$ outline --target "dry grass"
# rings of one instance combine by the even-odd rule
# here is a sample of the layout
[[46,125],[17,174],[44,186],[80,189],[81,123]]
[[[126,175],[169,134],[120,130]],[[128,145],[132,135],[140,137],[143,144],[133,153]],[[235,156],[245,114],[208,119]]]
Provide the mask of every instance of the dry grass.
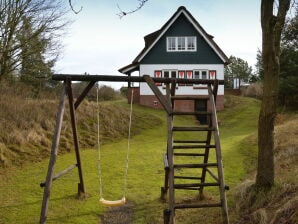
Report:
[[[17,83],[12,84],[6,83],[0,83],[0,125],[1,129],[0,136],[0,167],[8,167],[12,165],[19,165],[25,162],[36,162],[48,156],[51,146],[52,138],[55,126],[55,120],[58,104],[58,98],[55,91],[42,92],[39,98],[30,98],[31,91],[28,86]],[[128,130],[129,112],[128,105],[121,106],[103,102],[99,106],[101,145],[112,141],[116,141],[128,135]],[[97,143],[97,128],[96,115],[97,107],[95,102],[84,101],[77,112],[77,120],[80,146],[84,148],[89,147],[94,147]],[[68,106],[66,106],[60,143],[60,152],[70,151],[73,147]],[[139,133],[143,129],[149,128],[159,124],[160,120],[152,116],[148,119],[148,114],[134,113],[133,116],[134,127],[131,134]]]
[[293,115],[289,117],[279,115],[279,118],[275,128],[275,165],[276,185],[269,191],[260,190],[255,188],[253,180],[247,180],[238,186],[237,192],[235,197],[237,203],[236,207],[240,218],[237,224],[251,223],[252,224],[294,224],[298,223],[298,185],[297,181],[298,171],[298,115]]

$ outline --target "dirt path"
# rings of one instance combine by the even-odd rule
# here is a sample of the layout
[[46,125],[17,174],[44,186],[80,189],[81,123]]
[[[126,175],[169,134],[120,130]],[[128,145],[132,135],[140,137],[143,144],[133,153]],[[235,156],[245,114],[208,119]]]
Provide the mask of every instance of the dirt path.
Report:
[[112,207],[107,210],[101,217],[101,223],[104,224],[132,224],[133,220],[133,204],[129,203],[126,203],[125,205],[117,207]]

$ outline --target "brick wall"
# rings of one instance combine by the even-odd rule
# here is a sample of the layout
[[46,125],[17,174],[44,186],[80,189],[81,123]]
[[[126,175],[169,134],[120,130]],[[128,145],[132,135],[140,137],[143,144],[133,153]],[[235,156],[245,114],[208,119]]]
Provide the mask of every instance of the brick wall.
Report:
[[133,104],[139,104],[140,102],[140,88],[138,87],[130,87],[128,90],[128,97],[127,95],[128,103],[132,102],[131,101],[132,91],[133,89]]

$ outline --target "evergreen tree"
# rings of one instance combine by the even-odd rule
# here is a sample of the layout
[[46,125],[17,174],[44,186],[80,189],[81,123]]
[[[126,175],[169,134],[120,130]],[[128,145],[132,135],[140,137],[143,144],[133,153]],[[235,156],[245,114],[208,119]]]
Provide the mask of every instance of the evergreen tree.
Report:
[[281,52],[280,61],[280,70],[281,70],[280,74],[279,97],[279,102],[282,106],[289,107],[298,106],[297,101],[298,103],[298,4],[296,4],[296,9],[295,16],[287,21],[286,25],[282,35]]
[[32,25],[31,18],[26,17],[24,16],[22,20],[23,21],[22,25],[21,32],[18,36],[19,41],[21,46],[20,61],[20,80],[29,84],[33,86],[34,93],[37,95],[41,87],[43,87],[52,74],[52,68],[56,59],[52,59],[48,61],[46,59],[46,53],[50,40],[46,39],[40,32],[34,32]]

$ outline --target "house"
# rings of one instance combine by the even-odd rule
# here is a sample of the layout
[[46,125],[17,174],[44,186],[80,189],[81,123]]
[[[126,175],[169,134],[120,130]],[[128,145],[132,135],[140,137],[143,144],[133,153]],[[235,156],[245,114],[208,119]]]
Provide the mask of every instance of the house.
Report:
[[[171,77],[193,79],[213,79],[224,80],[224,67],[228,62],[228,58],[213,40],[213,36],[209,35],[184,6],[181,6],[165,24],[158,30],[144,37],[145,43],[145,47],[133,61],[132,63],[119,69],[119,72],[130,76],[132,72],[139,71],[139,75],[149,75],[153,77]],[[176,90],[176,95],[187,96],[202,96],[202,98],[194,101],[186,100],[175,103],[175,108],[186,111],[203,110],[208,108],[206,97],[207,93],[207,87],[200,84],[179,84]],[[151,107],[161,108],[160,103],[146,83],[140,83],[139,87],[135,88],[134,95],[135,103]],[[224,98],[224,86],[220,85],[218,89],[217,104],[216,106],[217,110],[222,110],[224,106],[223,104]],[[165,88],[164,84],[156,83],[161,91],[165,94]]]

